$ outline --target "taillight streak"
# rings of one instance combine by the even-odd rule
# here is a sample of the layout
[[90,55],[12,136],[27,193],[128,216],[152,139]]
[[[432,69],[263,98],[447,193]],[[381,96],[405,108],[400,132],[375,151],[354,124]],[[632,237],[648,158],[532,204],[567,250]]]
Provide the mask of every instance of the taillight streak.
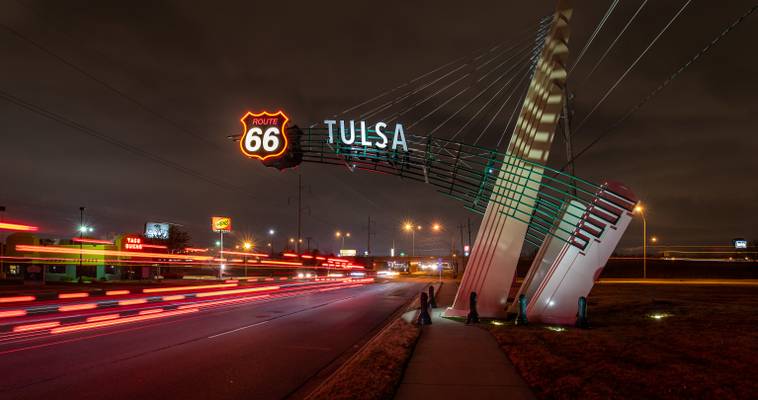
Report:
[[97,328],[118,325],[127,323],[147,320],[185,314],[191,313],[199,311],[198,307],[197,308],[185,309],[181,310],[144,315],[140,315],[128,317],[123,317],[111,320],[87,323],[60,327],[50,330],[52,334],[56,334]]
[[17,302],[33,301],[37,299],[36,298],[35,296],[16,296],[14,297],[0,297],[0,303]]
[[232,287],[239,285],[232,283],[228,284],[205,285],[193,286],[174,287],[160,288],[151,288],[143,289],[142,293],[152,293],[165,292],[186,290],[207,289],[217,288]]
[[13,332],[24,332],[44,329],[56,327],[60,325],[60,321],[56,321],[52,322],[49,322],[33,324],[21,325],[13,327]]
[[99,306],[95,303],[88,303],[86,304],[77,304],[73,305],[61,306],[57,310],[61,312],[75,311],[93,309]]

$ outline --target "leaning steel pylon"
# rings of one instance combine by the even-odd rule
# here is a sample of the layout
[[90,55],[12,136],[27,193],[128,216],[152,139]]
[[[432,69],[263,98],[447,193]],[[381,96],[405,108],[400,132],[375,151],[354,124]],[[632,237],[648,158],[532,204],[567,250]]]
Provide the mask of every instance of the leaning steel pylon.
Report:
[[[510,167],[499,170],[496,187],[492,192],[453,306],[444,313],[449,316],[464,315],[468,312],[468,298],[470,292],[477,292],[479,301],[479,311],[481,315],[493,317],[504,317],[510,288],[515,277],[516,267],[527,232],[527,225],[511,217],[503,209],[512,207],[526,211],[534,208],[537,199],[523,196],[524,191],[539,191],[541,178],[528,179],[526,169]],[[567,76],[566,64],[568,55],[569,25],[572,9],[568,1],[559,1],[549,34],[546,39],[519,115],[515,130],[507,147],[504,164],[514,157],[518,159],[515,164],[521,168],[525,165],[522,160],[543,164],[547,162],[564,99],[564,88]]]

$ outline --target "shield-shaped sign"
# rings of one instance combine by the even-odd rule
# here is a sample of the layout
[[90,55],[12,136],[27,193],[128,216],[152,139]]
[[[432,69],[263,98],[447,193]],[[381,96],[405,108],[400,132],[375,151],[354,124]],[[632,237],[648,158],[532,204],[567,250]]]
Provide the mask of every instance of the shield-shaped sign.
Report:
[[279,157],[283,155],[287,150],[289,142],[286,131],[286,124],[290,119],[280,110],[272,114],[266,111],[258,113],[248,112],[241,118],[244,130],[240,142],[240,148],[242,153],[247,156],[252,158],[256,158],[262,161]]

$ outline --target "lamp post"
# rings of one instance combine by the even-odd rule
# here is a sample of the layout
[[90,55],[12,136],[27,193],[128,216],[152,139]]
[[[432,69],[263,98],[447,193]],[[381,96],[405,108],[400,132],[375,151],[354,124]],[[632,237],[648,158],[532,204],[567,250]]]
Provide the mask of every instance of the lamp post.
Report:
[[348,232],[343,233],[340,231],[336,231],[335,235],[338,239],[342,238],[340,250],[344,249],[345,243],[345,239],[351,237],[351,234]]
[[415,257],[415,231],[417,230],[421,230],[421,225],[414,225],[414,224],[410,222],[406,222],[403,226],[403,230],[407,231],[405,232],[410,232],[412,236],[412,248],[411,257]]
[[647,244],[646,221],[646,217],[644,212],[644,208],[640,205],[635,208],[638,209],[641,216],[643,220],[643,279],[646,279],[647,275]]
[[79,264],[79,273],[81,273],[82,265],[82,259],[83,243],[81,239],[83,239],[83,235],[85,230],[84,222],[83,218],[85,207],[81,206],[80,209],[80,224],[79,228],[80,236],[80,243]]
[[[0,276],[5,276],[3,261],[5,243],[0,242]],[[6,210],[6,206],[0,206],[0,222],[2,222],[3,215]],[[44,273],[44,268],[43,271]],[[44,278],[43,281],[44,283]]]
[[273,238],[276,232],[275,229],[271,228],[268,230],[268,234],[270,238],[270,243],[269,245],[271,254],[273,254],[274,250],[273,245],[274,240]]
[[[248,241],[243,243],[243,249],[247,252],[251,251],[253,248],[253,243]],[[249,256],[245,255],[244,260],[244,274],[246,278],[247,276],[247,267],[248,257]]]

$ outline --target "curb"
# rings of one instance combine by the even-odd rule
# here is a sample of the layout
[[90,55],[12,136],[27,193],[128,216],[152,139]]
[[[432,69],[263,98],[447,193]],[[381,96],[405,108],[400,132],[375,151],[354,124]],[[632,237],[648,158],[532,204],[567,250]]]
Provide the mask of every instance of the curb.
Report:
[[[337,375],[343,371],[366,350],[369,346],[375,342],[397,321],[407,312],[417,308],[421,293],[427,291],[429,286],[438,284],[436,283],[429,283],[423,287],[421,291],[402,305],[389,317],[385,321],[383,326],[378,330],[346,359],[333,371],[303,397],[304,400],[316,400],[315,393],[325,384],[331,380],[331,378]],[[441,286],[440,283],[435,290],[435,295]],[[403,366],[403,373],[407,365],[408,359]],[[414,348],[419,338],[414,341]],[[395,391],[399,382],[395,384]]]

